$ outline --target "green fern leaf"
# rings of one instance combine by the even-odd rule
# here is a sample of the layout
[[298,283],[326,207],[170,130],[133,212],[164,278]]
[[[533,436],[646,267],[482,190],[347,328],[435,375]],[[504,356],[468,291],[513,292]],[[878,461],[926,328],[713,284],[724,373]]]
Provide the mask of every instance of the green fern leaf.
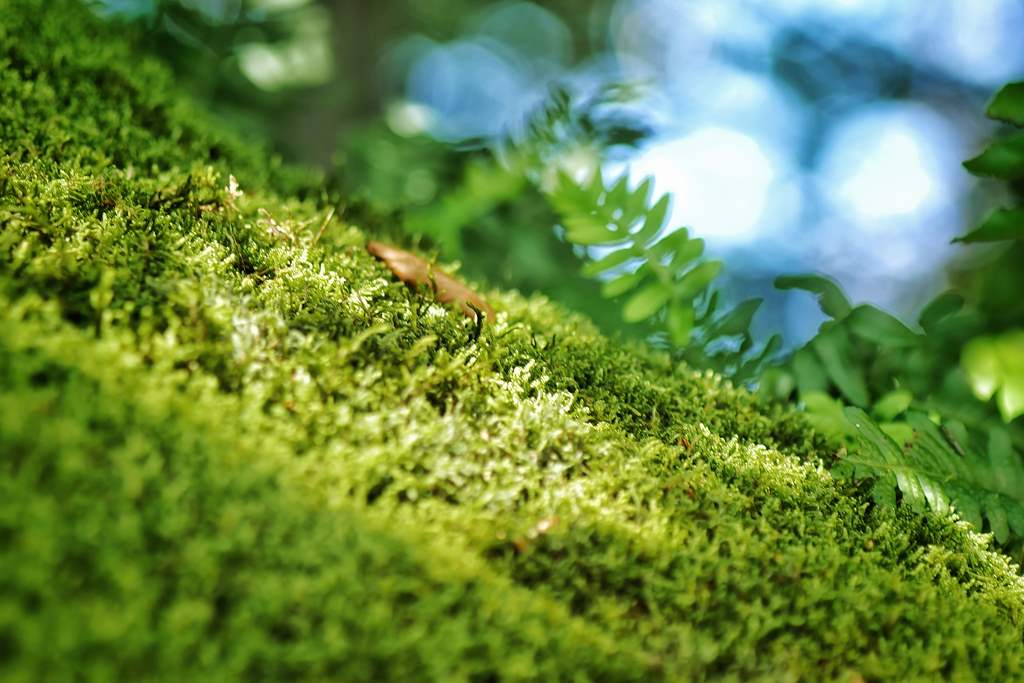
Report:
[[626,303],[623,308],[623,319],[628,322],[640,322],[652,316],[662,309],[669,300],[672,292],[667,286],[659,282],[654,282],[637,291]]
[[982,458],[969,451],[959,454],[942,430],[923,413],[909,412],[906,419],[913,429],[913,440],[903,449],[894,441],[861,409],[848,407],[843,411],[858,433],[858,447],[844,457],[846,464],[877,475],[875,487],[897,486],[905,503],[916,509],[929,508],[941,514],[954,510],[966,521],[981,530],[985,520],[997,543],[1006,544],[1013,534],[1024,535],[1024,492],[1019,485],[1024,479],[1024,466],[1014,452],[1008,434],[1003,430],[995,430],[990,434],[988,458]]
[[646,278],[645,267],[642,267],[634,272],[626,273],[606,282],[602,286],[602,295],[607,298],[613,298],[624,294],[630,291],[639,285]]
[[665,223],[670,202],[670,196],[666,194],[661,197],[649,211],[643,224],[639,231],[635,234],[634,238],[637,244],[646,246],[658,233],[661,230]]
[[608,254],[596,261],[592,261],[583,265],[580,272],[586,277],[592,277],[622,265],[638,256],[631,248],[623,248]]

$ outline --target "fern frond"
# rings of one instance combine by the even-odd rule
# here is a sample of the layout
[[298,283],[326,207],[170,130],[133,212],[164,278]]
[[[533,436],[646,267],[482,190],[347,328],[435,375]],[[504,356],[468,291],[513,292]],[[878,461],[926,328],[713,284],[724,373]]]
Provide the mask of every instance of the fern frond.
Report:
[[[622,318],[629,323],[653,322],[664,329],[667,337],[680,356],[695,366],[723,371],[738,381],[747,381],[756,376],[779,347],[781,339],[773,338],[756,350],[749,330],[751,321],[761,304],[761,299],[750,299],[723,313],[717,311],[718,293],[711,288],[723,265],[720,261],[704,259],[704,240],[693,237],[685,227],[667,230],[670,200],[666,194],[651,202],[652,181],[649,177],[631,189],[626,174],[607,185],[600,171],[582,184],[566,173],[560,173],[553,190],[548,193],[549,201],[560,217],[568,241],[585,248],[598,247],[612,249],[581,268],[586,277],[607,277],[601,290],[607,298],[623,297]],[[723,339],[734,339],[734,344],[717,344]]]
[[1012,532],[1018,536],[1024,535],[1024,466],[1014,452],[1005,431],[996,429],[990,433],[987,459],[969,451],[957,452],[950,438],[923,413],[909,412],[906,419],[914,431],[913,440],[904,447],[897,444],[861,408],[847,407],[844,412],[857,431],[860,448],[843,458],[847,463],[877,476],[875,493],[883,500],[891,499],[893,483],[899,489],[905,503],[916,509],[930,508],[941,515],[955,509],[961,517],[980,530],[985,519],[998,542],[1005,543]]

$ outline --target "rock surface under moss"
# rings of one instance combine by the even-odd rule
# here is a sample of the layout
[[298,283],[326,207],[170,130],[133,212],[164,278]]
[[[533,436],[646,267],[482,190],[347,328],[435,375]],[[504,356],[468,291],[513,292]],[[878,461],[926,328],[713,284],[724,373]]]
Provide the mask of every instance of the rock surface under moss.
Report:
[[0,12],[0,680],[280,680],[399,681],[630,680],[1024,680],[1024,587],[1014,568],[961,523],[874,507],[856,491],[833,481],[818,462],[829,450],[798,416],[649,352],[604,339],[586,322],[539,298],[490,291],[499,320],[485,327],[406,288],[364,250],[369,234],[336,218],[330,223],[313,174],[283,166],[188,103],[162,66],[142,56],[126,28],[107,25],[68,0],[5,0]]

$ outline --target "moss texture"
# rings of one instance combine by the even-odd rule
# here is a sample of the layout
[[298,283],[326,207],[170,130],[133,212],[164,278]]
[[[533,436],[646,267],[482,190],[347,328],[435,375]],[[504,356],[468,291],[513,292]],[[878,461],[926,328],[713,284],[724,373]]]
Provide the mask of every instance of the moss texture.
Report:
[[499,321],[482,327],[406,288],[365,252],[366,232],[328,216],[314,174],[285,167],[189,105],[163,67],[139,55],[125,29],[105,25],[68,0],[3,0],[0,11],[0,680],[431,680],[444,681],[587,680],[1024,680],[1024,588],[1015,568],[957,521],[873,508],[861,495],[834,482],[818,462],[829,450],[792,411],[763,405],[715,377],[672,366],[666,358],[604,339],[587,323],[540,299],[489,291]]

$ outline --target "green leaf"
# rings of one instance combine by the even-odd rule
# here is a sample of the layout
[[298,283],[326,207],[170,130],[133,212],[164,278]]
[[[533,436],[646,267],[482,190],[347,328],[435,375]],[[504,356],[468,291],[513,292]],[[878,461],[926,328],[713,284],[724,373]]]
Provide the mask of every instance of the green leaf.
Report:
[[700,257],[704,251],[705,244],[703,239],[690,239],[687,228],[679,228],[664,236],[655,244],[649,247],[650,254],[656,259],[660,261],[667,256],[671,256],[668,266],[673,272],[679,272],[687,263]]
[[674,230],[665,235],[655,244],[649,248],[650,253],[656,258],[661,259],[674,253],[680,249],[685,247],[691,241],[687,229],[685,227]]
[[759,379],[757,391],[759,395],[770,399],[781,400],[787,400],[790,396],[795,388],[795,379],[792,373],[787,371],[781,367],[769,367],[764,370]]
[[565,217],[563,221],[566,229],[566,238],[571,242],[582,245],[597,245],[622,241],[624,237],[608,227],[604,221],[596,216],[585,214],[573,214]]
[[962,236],[955,238],[953,242],[969,243],[998,241],[1024,238],[1024,208],[997,209],[976,229]]
[[1024,375],[1018,374],[1006,377],[1001,391],[997,403],[1004,421],[1009,422],[1024,413]]
[[824,392],[810,392],[800,397],[805,406],[806,416],[811,425],[816,429],[826,435],[839,437],[852,433],[853,429],[851,424],[844,414],[842,403]]
[[[847,407],[843,412],[858,432],[860,447],[847,455],[846,460],[856,465],[864,466],[876,471],[886,472],[893,475],[897,485],[904,496],[904,501],[914,509],[923,509],[929,500],[929,493],[933,493],[925,475],[923,476],[914,468],[914,464],[907,461],[901,448],[863,411],[854,407]],[[941,504],[946,501],[936,500]]]
[[859,406],[868,406],[869,396],[862,369],[853,361],[847,340],[842,330],[834,329],[818,335],[810,343],[831,380],[850,403]]
[[762,360],[767,359],[778,352],[782,348],[783,342],[783,337],[779,334],[772,334],[760,352],[759,357]]
[[605,255],[601,259],[583,264],[580,272],[586,277],[593,277],[601,273],[621,265],[636,257],[635,253],[629,248],[623,248]]
[[694,308],[688,303],[676,301],[669,305],[666,323],[673,345],[679,348],[685,347],[689,342],[694,322]]
[[669,265],[675,271],[681,270],[683,266],[703,255],[705,246],[704,240],[699,238],[688,241],[678,249],[674,253]]
[[709,290],[710,294],[704,300],[704,304],[699,312],[695,304],[695,311],[697,311],[696,325],[707,325],[716,312],[719,299],[719,291]]
[[686,300],[694,298],[709,285],[720,272],[723,266],[722,261],[707,261],[697,265],[683,276],[676,285],[675,293],[678,298]]
[[671,289],[660,282],[654,282],[644,287],[634,294],[626,303],[623,308],[623,319],[628,322],[639,322],[652,316],[660,310],[668,301],[671,295]]
[[901,444],[909,443],[913,438],[914,433],[912,427],[904,422],[891,422],[883,422],[879,423],[879,429],[891,438],[895,442]]
[[1009,539],[1009,527],[1007,513],[999,495],[995,494],[990,494],[984,498],[984,505],[985,513],[988,518],[990,527],[997,543],[1003,544]]
[[644,267],[639,268],[636,272],[626,273],[606,282],[602,286],[602,295],[607,298],[611,298],[619,296],[628,292],[640,284],[646,276],[646,271]]
[[[769,358],[776,354],[782,346],[782,337],[778,334],[773,334],[758,352],[738,367],[733,376],[735,381],[744,382],[755,379],[762,380],[765,373],[773,369],[763,367]],[[792,390],[792,380],[790,376],[788,392]],[[750,337],[746,337],[744,341],[749,341]]]
[[1014,82],[1006,85],[998,92],[989,106],[987,112],[988,116],[997,119],[1024,126],[1024,82]]
[[914,333],[895,317],[870,305],[862,305],[853,309],[847,319],[851,332],[856,336],[884,347],[895,348],[906,348],[916,346],[920,341],[920,336]]
[[890,392],[875,402],[872,411],[877,418],[882,421],[891,421],[906,411],[913,401],[913,397],[911,393],[905,390],[895,390]]
[[1024,473],[1020,456],[1014,451],[1011,435],[1005,427],[1001,426],[990,427],[987,451],[989,462],[993,470],[999,477],[1000,490],[1020,496],[1024,496]]
[[588,198],[587,206],[591,209],[601,204],[600,200],[605,193],[605,185],[603,177],[603,173],[599,164],[594,174],[590,180],[588,185],[584,188]]
[[1024,178],[1024,132],[1020,132],[1011,136],[995,141],[978,156],[962,163],[967,170],[976,175],[995,177],[1008,180]]
[[661,196],[652,208],[648,211],[647,216],[641,228],[635,233],[634,238],[636,244],[644,245],[656,236],[665,223],[666,217],[670,202],[670,195],[666,194]]
[[795,289],[801,289],[817,295],[822,311],[827,315],[835,319],[842,318],[850,312],[852,305],[842,291],[838,284],[826,277],[815,275],[801,275],[797,276],[781,276],[775,279],[775,287],[782,290]]
[[589,193],[568,173],[563,170],[558,170],[556,189],[549,196],[553,205],[559,213],[564,215],[580,213],[584,214],[590,212],[593,208]]
[[828,379],[826,371],[818,360],[816,355],[810,347],[804,347],[794,353],[791,362],[796,384],[801,396],[813,392],[825,392],[828,388]]
[[620,208],[624,206],[629,195],[628,177],[628,173],[623,173],[608,191],[604,197],[604,206],[611,209]]
[[642,216],[646,213],[652,186],[652,178],[647,176],[629,196],[623,207],[625,218],[623,225],[631,226]]
[[1024,413],[1024,330],[1018,330],[995,336],[977,337],[966,344],[962,353],[961,363],[973,391],[983,401],[989,400],[993,395],[997,395],[997,404],[1004,421],[1008,422]]
[[997,347],[992,337],[979,337],[969,342],[964,348],[961,359],[961,364],[967,375],[972,389],[977,397],[984,401],[989,400],[1000,386],[1000,372]]
[[926,305],[919,316],[918,323],[927,331],[934,329],[936,325],[949,316],[956,313],[962,309],[964,302],[963,297],[951,291],[947,291],[938,296]]
[[749,331],[752,319],[763,302],[763,298],[752,298],[742,302],[724,315],[710,327],[709,336],[715,337],[722,336],[730,336],[744,334]]
[[1024,536],[1024,508],[1017,501],[1008,499],[1003,497],[1004,506],[1007,512],[1008,521],[1011,531],[1019,537]]
[[983,524],[983,518],[980,504],[973,496],[966,494],[958,494],[953,498],[952,502],[961,519],[972,525],[976,530],[981,531]]

